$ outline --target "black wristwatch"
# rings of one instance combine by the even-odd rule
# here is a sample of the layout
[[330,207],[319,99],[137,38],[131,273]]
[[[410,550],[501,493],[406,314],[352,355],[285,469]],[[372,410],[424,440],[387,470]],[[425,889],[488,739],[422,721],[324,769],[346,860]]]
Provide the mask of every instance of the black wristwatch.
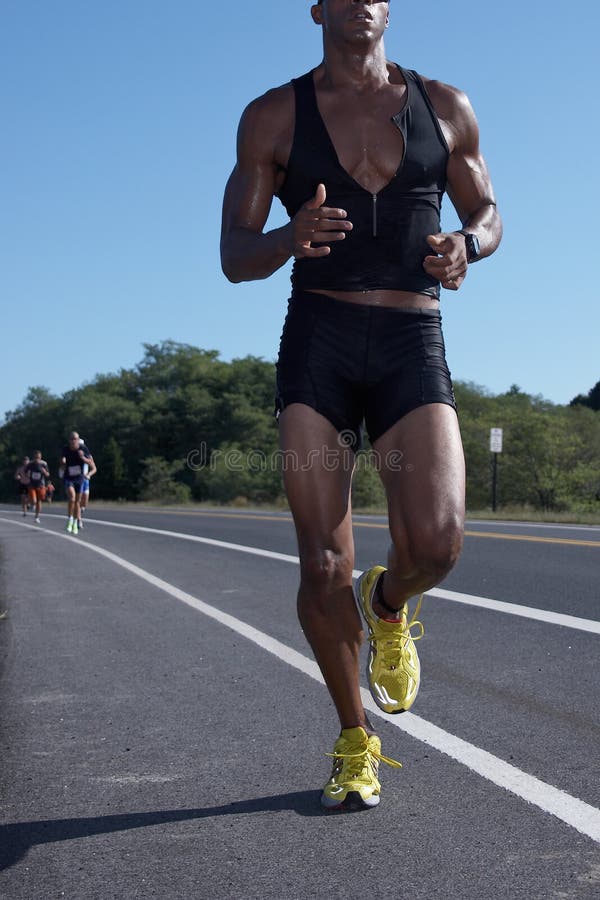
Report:
[[463,229],[456,232],[464,236],[466,245],[467,258],[468,264],[476,260],[480,257],[480,245],[478,237],[474,234]]

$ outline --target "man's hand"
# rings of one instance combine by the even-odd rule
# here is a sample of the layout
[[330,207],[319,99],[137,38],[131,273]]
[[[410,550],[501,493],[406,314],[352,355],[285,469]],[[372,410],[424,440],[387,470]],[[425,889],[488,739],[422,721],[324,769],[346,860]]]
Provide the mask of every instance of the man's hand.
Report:
[[436,255],[426,256],[423,263],[423,267],[428,274],[441,282],[443,288],[451,290],[457,290],[465,279],[468,266],[465,241],[464,235],[456,233],[441,233],[427,236],[427,241]]
[[[304,203],[291,221],[292,237],[292,253],[295,258],[327,256],[331,250],[329,243],[333,241],[340,241],[345,239],[345,233],[353,228],[352,224],[346,217],[346,211],[338,208],[330,208],[323,205],[326,199],[326,190],[324,184],[318,184],[314,197]],[[314,248],[311,243],[317,243],[322,245]]]

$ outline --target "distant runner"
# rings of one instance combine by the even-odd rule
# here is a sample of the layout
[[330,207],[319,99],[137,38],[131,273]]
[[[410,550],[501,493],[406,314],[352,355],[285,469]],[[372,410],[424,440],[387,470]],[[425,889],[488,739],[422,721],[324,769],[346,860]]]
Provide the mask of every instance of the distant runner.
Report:
[[80,510],[79,497],[84,481],[84,465],[89,465],[91,458],[91,453],[85,444],[81,447],[79,435],[75,430],[69,434],[68,444],[63,447],[60,464],[64,471],[64,487],[68,502],[68,515],[67,532],[78,535],[78,521],[80,517]]
[[33,507],[36,523],[40,524],[41,505],[46,496],[46,482],[50,477],[50,473],[46,461],[42,459],[42,452],[38,450],[34,452],[33,460],[26,466],[30,481],[28,489],[29,500]]
[[[88,507],[90,488],[90,479],[96,474],[97,470],[93,457],[90,456],[89,462],[85,462],[83,466],[83,480],[81,490],[79,494],[79,509],[78,528],[83,529],[83,511]],[[79,440],[80,448],[85,447],[85,442],[81,437]]]
[[29,480],[29,475],[27,471],[27,467],[30,461],[29,456],[24,456],[21,464],[17,469],[15,473],[15,479],[17,480],[19,487],[20,502],[21,502],[23,516],[26,516],[29,503],[28,498]]

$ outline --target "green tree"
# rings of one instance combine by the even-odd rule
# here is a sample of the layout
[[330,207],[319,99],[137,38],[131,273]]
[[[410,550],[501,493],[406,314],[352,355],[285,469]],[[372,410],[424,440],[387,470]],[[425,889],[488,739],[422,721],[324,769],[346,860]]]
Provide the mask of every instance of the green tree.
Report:
[[188,486],[176,480],[176,475],[180,473],[183,467],[180,461],[169,462],[159,457],[149,457],[142,460],[143,469],[139,484],[139,500],[160,503],[187,503],[190,499],[190,490]]
[[[216,351],[166,341],[144,345],[143,360],[134,368],[97,376],[93,381],[57,397],[44,387],[30,387],[22,404],[8,414],[0,432],[0,497],[5,500],[15,498],[14,472],[23,455],[41,448],[55,477],[58,458],[68,432],[75,428],[84,436],[99,467],[92,492],[97,497],[183,502],[188,498],[218,502],[282,502],[283,495],[281,474],[277,461],[278,433],[272,413],[275,388],[274,364],[253,356],[223,362]],[[546,510],[600,510],[600,381],[582,401],[563,407],[526,394],[516,385],[497,397],[474,383],[456,382],[455,390],[467,467],[467,502],[470,509],[487,507],[491,500],[490,427],[504,428],[504,449],[498,457],[500,505],[527,504]],[[375,467],[363,466],[359,456],[353,488],[353,505],[385,507],[385,498]]]
[[357,454],[355,469],[352,484],[352,508],[385,508],[386,504],[385,492],[380,477],[369,449]]
[[582,405],[587,406],[593,410],[600,411],[600,380],[590,390],[587,395],[578,394],[570,403],[571,406]]
[[111,435],[99,454],[102,458],[102,465],[94,479],[94,493],[107,499],[117,499],[132,496],[131,486],[127,479],[127,472],[123,452],[115,437]]

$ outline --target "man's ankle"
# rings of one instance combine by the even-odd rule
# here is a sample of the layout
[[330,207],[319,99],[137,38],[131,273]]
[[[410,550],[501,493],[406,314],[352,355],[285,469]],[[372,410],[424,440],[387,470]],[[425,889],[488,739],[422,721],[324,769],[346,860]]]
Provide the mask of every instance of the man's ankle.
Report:
[[385,575],[385,571],[378,580],[374,594],[372,605],[375,613],[379,618],[396,620],[400,618],[401,611],[401,607],[396,608],[387,603],[384,596],[384,588],[383,584]]
[[362,728],[366,732],[367,736],[371,736],[377,733],[376,732],[372,725],[366,719],[365,721],[361,721],[351,725],[349,724],[344,725],[341,727],[340,734],[345,731],[350,730],[357,728]]

